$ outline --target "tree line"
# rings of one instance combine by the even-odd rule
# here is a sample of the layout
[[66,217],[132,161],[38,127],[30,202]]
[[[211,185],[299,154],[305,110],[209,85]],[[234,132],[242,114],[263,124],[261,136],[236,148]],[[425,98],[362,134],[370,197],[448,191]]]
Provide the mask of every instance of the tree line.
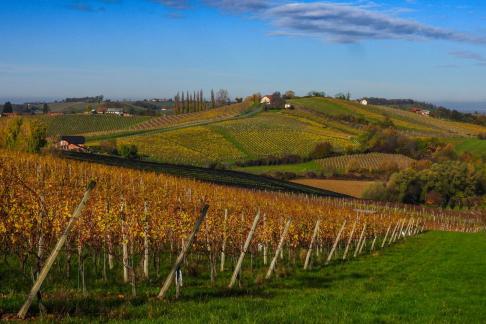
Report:
[[45,114],[49,113],[51,111],[49,105],[46,103],[42,104],[42,108],[41,108],[37,105],[32,105],[32,106],[24,104],[25,105],[16,105],[12,104],[9,100],[3,106],[2,113],[5,114],[11,114],[17,111],[19,112],[26,113],[34,114],[35,112],[40,110]]
[[464,113],[454,109],[449,109],[445,107],[436,105],[429,103],[424,102],[416,101],[412,99],[395,99],[375,98],[365,98],[369,104],[376,105],[384,105],[402,109],[418,108],[423,109],[429,110],[431,112],[431,116],[433,117],[457,121],[482,125],[486,125],[486,115],[482,115],[478,113],[473,114],[471,113]]
[[226,105],[230,103],[230,99],[228,91],[224,89],[219,89],[216,93],[211,89],[210,100],[205,99],[203,91],[204,90],[194,91],[191,94],[189,91],[185,91],[178,92],[174,98],[174,102],[175,104],[174,108],[176,114],[180,114],[196,112],[212,109]]

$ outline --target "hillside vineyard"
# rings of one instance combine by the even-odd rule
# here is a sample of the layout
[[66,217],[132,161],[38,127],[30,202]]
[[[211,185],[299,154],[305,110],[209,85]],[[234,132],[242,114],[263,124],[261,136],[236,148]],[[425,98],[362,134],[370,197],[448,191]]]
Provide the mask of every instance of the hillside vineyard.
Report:
[[[191,248],[191,253],[210,256],[198,260],[205,263],[210,262],[214,273],[216,265],[231,272],[235,264],[223,260],[241,254],[251,228],[255,227],[254,235],[249,241],[246,251],[255,258],[261,258],[266,265],[282,239],[282,257],[292,259],[296,266],[303,262],[300,251],[310,251],[327,256],[333,245],[337,244],[336,258],[349,250],[349,255],[360,253],[384,246],[401,237],[430,229],[473,232],[485,229],[485,216],[478,213],[455,212],[371,203],[343,199],[317,198],[301,195],[256,191],[215,185],[153,173],[65,160],[54,157],[0,151],[0,243],[2,254],[17,256],[22,264],[45,260],[64,231],[73,211],[80,201],[88,183],[93,179],[97,184],[91,195],[83,212],[70,233],[61,254],[65,263],[73,255],[85,253],[102,256],[107,259],[109,268],[118,267],[127,282],[129,277],[127,260],[135,256],[148,262],[171,254],[178,254],[192,231],[204,204],[210,207]],[[144,276],[149,277],[148,266],[144,266]],[[309,252],[305,263],[306,267],[311,256]],[[259,214],[259,222],[254,220]]]

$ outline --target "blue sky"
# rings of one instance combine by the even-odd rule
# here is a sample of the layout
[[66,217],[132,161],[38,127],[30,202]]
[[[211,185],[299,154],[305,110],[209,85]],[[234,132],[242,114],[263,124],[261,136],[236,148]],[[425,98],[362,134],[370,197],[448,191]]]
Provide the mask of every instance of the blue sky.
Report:
[[354,97],[373,96],[396,98],[413,98],[436,102],[486,102],[486,2],[479,0],[461,1],[390,0],[348,1],[210,0],[0,0],[0,98],[21,100],[104,94],[111,98],[170,97],[179,90],[212,89],[227,88],[232,96],[244,96],[258,91],[263,93],[293,89],[300,95],[312,90],[323,90],[330,94],[349,90]]

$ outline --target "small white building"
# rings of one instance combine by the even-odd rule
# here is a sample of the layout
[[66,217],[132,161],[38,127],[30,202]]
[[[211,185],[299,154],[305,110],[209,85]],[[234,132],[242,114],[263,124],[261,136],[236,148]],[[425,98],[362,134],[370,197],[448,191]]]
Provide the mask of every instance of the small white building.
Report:
[[262,96],[260,103],[263,104],[267,105],[271,104],[271,96],[264,96],[263,98]]
[[288,103],[285,104],[285,109],[293,109],[293,108],[292,104]]
[[428,110],[421,110],[420,114],[424,116],[430,116],[430,111]]
[[360,101],[361,105],[367,106],[368,105],[368,101],[364,99]]
[[107,114],[112,114],[116,115],[121,116],[125,113],[124,112],[122,108],[108,108],[106,111]]

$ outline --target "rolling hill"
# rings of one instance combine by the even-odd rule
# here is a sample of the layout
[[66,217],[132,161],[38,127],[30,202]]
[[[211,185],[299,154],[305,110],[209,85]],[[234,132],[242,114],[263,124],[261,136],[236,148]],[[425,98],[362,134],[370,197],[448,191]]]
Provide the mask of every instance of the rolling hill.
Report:
[[[48,126],[48,135],[68,134],[86,135],[89,146],[97,146],[103,140],[116,139],[119,144],[136,144],[140,153],[154,161],[204,166],[216,163],[232,164],[239,162],[259,159],[270,156],[298,155],[306,158],[318,143],[330,142],[338,152],[357,146],[357,137],[364,132],[367,125],[391,121],[401,133],[414,137],[431,137],[458,144],[458,151],[463,151],[462,147],[474,146],[478,152],[482,150],[482,143],[476,141],[473,137],[480,133],[486,132],[486,127],[470,124],[437,119],[394,108],[370,105],[364,106],[356,102],[320,97],[308,97],[289,100],[296,109],[264,111],[261,106],[252,106],[248,103],[236,104],[203,112],[159,117],[127,117],[83,115],[45,116],[31,117],[43,119]],[[288,169],[304,172],[322,169],[315,161],[299,165],[289,166]],[[284,171],[288,167],[280,166]]]
[[230,163],[238,161],[256,159],[271,155],[278,156],[293,154],[304,156],[308,155],[318,142],[330,141],[338,148],[355,145],[351,135],[340,130],[327,127],[307,119],[291,117],[283,112],[273,111],[260,113],[254,116],[210,123],[210,124],[144,134],[119,138],[117,143],[130,144],[136,144],[142,154],[148,155],[159,161],[197,165],[205,165],[216,162],[225,162]]
[[[157,161],[205,166],[214,163],[223,163],[232,164],[238,161],[254,160],[269,156],[282,156],[293,154],[305,157],[311,152],[317,143],[330,142],[339,151],[357,145],[357,136],[363,133],[366,126],[370,124],[380,124],[390,119],[399,131],[409,136],[441,138],[449,142],[453,138],[471,138],[478,133],[485,132],[486,128],[481,126],[436,119],[393,108],[377,106],[364,106],[356,102],[327,98],[312,97],[289,100],[296,109],[261,111],[253,109],[248,115],[242,107],[230,106],[220,110],[178,116],[153,119],[134,126],[127,132],[108,135],[117,138],[118,143],[137,145],[141,153]],[[96,145],[104,137],[92,138],[91,145]],[[304,164],[303,169],[310,167]]]

